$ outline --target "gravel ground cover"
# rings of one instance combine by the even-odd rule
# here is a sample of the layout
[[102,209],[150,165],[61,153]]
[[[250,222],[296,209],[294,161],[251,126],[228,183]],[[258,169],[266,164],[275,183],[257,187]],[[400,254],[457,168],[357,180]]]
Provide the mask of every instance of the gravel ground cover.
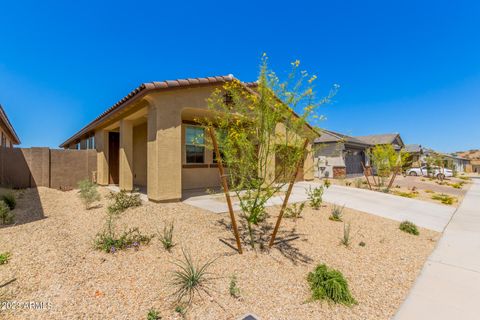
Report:
[[[344,224],[328,220],[332,206],[327,204],[317,211],[306,206],[301,219],[285,219],[279,234],[279,243],[275,248],[253,251],[244,244],[245,254],[239,255],[229,245],[234,245],[234,238],[228,228],[228,214],[215,214],[180,203],[160,204],[148,203],[122,213],[118,228],[137,227],[145,234],[155,234],[167,223],[174,221],[174,240],[177,244],[170,253],[164,250],[156,236],[148,245],[111,254],[93,250],[93,238],[104,227],[107,202],[105,189],[100,189],[104,197],[92,210],[85,210],[75,190],[66,192],[43,188],[22,190],[16,207],[17,225],[0,227],[0,251],[10,251],[11,259],[8,264],[0,266],[0,285],[15,280],[0,288],[0,301],[33,301],[49,303],[50,308],[39,310],[20,308],[0,311],[2,319],[145,319],[150,308],[158,310],[163,319],[182,319],[181,315],[175,312],[171,272],[176,269],[172,262],[182,257],[182,248],[188,250],[194,259],[204,261],[216,259],[209,270],[212,274],[208,286],[208,293],[196,298],[186,314],[186,319],[238,319],[241,315],[251,312],[263,319],[390,319],[404,299],[439,237],[439,233],[420,228],[420,236],[413,236],[400,231],[398,222],[346,209],[342,220],[351,223],[351,246],[340,245]],[[359,304],[350,308],[339,305],[309,301],[310,294],[306,279],[307,274],[320,262],[341,271],[349,281],[351,292]],[[238,299],[229,295],[229,281],[235,274],[240,292]],[[279,207],[271,207],[269,223],[276,215]]]

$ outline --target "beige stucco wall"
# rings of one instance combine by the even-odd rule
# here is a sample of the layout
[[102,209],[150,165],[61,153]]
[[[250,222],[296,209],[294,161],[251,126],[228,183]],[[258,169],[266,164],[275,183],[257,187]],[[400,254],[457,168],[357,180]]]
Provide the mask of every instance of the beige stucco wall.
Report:
[[[0,140],[1,138],[3,136],[6,140],[6,142],[4,146],[2,147],[13,147],[13,143],[11,139],[7,133],[7,132],[4,128],[0,126]],[[1,145],[2,141],[1,139],[0,141],[0,146],[3,146]]]
[[133,169],[134,185],[146,187],[147,185],[147,123],[143,123],[133,128]]

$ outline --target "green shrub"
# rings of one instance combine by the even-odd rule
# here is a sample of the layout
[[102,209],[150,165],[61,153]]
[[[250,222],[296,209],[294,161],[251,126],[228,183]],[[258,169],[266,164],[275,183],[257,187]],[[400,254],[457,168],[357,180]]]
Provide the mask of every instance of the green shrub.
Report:
[[113,201],[108,207],[108,212],[114,214],[118,214],[123,212],[128,208],[141,206],[142,203],[140,198],[140,194],[136,192],[128,192],[124,190],[119,191],[121,192],[110,192],[108,198]]
[[363,179],[359,178],[358,178],[354,180],[355,187],[358,188],[362,188],[363,182],[364,182]]
[[300,218],[305,206],[305,203],[301,203],[298,205],[297,203],[293,203],[292,205],[286,208],[284,216],[287,218],[292,218],[295,220],[298,218]]
[[311,291],[313,300],[325,300],[349,306],[357,304],[356,300],[354,299],[349,290],[348,284],[342,273],[334,269],[330,269],[325,264],[321,264],[316,267],[314,271],[308,274],[307,278]]
[[167,251],[168,251],[172,250],[170,249],[176,245],[173,241],[173,237],[174,223],[173,221],[164,226],[163,232],[161,235],[159,232],[159,239],[163,246]]
[[147,315],[147,320],[160,320],[161,318],[160,314],[159,313],[159,312],[152,308],[153,309],[150,309]]
[[129,248],[133,248],[138,251],[140,245],[145,245],[149,243],[153,237],[144,235],[140,232],[138,228],[131,228],[118,235],[112,231],[106,230],[98,234],[95,239],[95,248],[103,251],[109,253],[114,253],[118,250],[121,250]]
[[2,224],[4,225],[13,223],[14,218],[15,216],[13,212],[11,211],[9,206],[2,200],[0,200],[0,219]]
[[6,253],[0,253],[0,265],[7,264],[10,258],[10,253],[8,252],[4,252]]
[[16,206],[16,199],[14,194],[10,192],[5,194],[4,194],[0,196],[0,200],[2,200],[6,203],[10,210],[14,210]]
[[435,200],[441,201],[442,204],[451,205],[456,201],[456,198],[453,197],[445,194],[436,194],[432,196],[432,199]]
[[307,192],[308,198],[310,202],[310,206],[314,209],[318,210],[320,208],[323,201],[324,186],[320,186],[312,189],[310,186]]
[[341,222],[342,221],[343,211],[345,206],[343,206],[341,207],[334,204],[332,208],[331,214],[329,218],[329,220]]
[[230,278],[229,291],[230,295],[235,298],[238,298],[240,295],[240,290],[237,285],[237,280],[235,275],[234,275]]
[[176,301],[179,302],[187,298],[186,305],[190,305],[195,295],[196,294],[202,291],[208,294],[206,285],[210,279],[207,270],[215,260],[210,260],[204,263],[194,263],[191,255],[182,249],[184,260],[178,260],[175,264],[179,269],[173,272],[172,284],[176,289],[173,295],[176,297]]
[[329,188],[331,185],[331,183],[329,179],[328,178],[324,180],[324,184],[325,188]]
[[93,202],[101,200],[101,197],[97,189],[97,185],[89,180],[90,179],[86,179],[81,181],[78,183],[80,197],[85,206],[85,207],[88,210]]
[[450,186],[457,189],[461,189],[463,187],[464,183],[465,182],[460,182],[458,183],[454,183],[450,184]]
[[415,198],[418,194],[418,192],[407,192],[395,191],[394,194],[404,197],[409,198]]
[[343,237],[341,239],[341,244],[342,244],[346,247],[348,247],[350,244],[350,231],[351,227],[349,223],[344,223],[343,233]]
[[409,221],[402,221],[404,222],[400,223],[399,229],[407,233],[415,235],[419,235],[419,232],[417,226],[413,223]]

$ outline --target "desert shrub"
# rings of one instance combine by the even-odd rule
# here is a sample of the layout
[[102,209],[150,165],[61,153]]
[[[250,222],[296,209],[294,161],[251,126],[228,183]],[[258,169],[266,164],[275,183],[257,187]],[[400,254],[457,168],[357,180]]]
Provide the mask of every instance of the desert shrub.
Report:
[[13,223],[14,218],[15,216],[13,212],[11,211],[9,206],[2,200],[0,200],[0,219],[2,224],[4,225]]
[[341,239],[341,244],[342,244],[346,247],[348,247],[350,244],[350,230],[351,228],[350,223],[344,223],[343,233],[343,237]]
[[445,194],[436,194],[432,196],[433,201],[434,200],[437,200],[441,202],[442,204],[451,205],[456,201],[456,198],[453,197]]
[[167,251],[170,251],[173,246],[174,248],[175,244],[173,241],[174,222],[173,221],[164,226],[163,233],[159,234],[159,239],[163,246]]
[[97,189],[97,185],[89,180],[90,179],[84,179],[86,180],[81,180],[78,184],[79,190],[80,188],[79,194],[81,199],[84,204],[86,209],[88,210],[93,202],[101,200],[101,197]]
[[109,253],[114,253],[118,250],[121,250],[129,248],[133,248],[138,251],[140,245],[145,245],[149,243],[154,236],[150,236],[144,235],[140,232],[138,228],[130,228],[119,235],[114,232],[110,232],[106,230],[98,234],[97,235],[95,241],[95,248]]
[[123,213],[128,208],[141,206],[142,203],[140,198],[140,194],[136,192],[127,192],[126,190],[122,190],[119,192],[110,192],[108,198],[113,201],[108,207],[108,211],[113,214]]
[[352,182],[350,181],[346,181],[345,184],[347,186],[351,186]]
[[450,184],[450,186],[457,189],[461,189],[462,188],[464,183],[462,182],[458,182],[460,183],[454,183]]
[[230,279],[229,288],[229,292],[232,297],[237,298],[240,296],[240,289],[238,288],[236,276],[234,274]]
[[355,187],[358,188],[362,188],[363,182],[364,182],[363,179],[359,178],[358,178],[354,180]]
[[184,305],[177,305],[175,308],[175,312],[176,312],[182,316],[183,317],[185,317],[187,311],[187,307]]
[[405,192],[397,191],[393,193],[396,194],[396,195],[408,198],[415,198],[418,194],[418,192]]
[[409,221],[402,221],[404,222],[400,223],[399,229],[407,233],[415,235],[419,235],[419,232],[417,226],[413,223]]
[[160,320],[161,318],[160,314],[159,313],[159,312],[152,308],[153,309],[150,309],[147,315],[147,320]]
[[470,181],[472,179],[470,177],[466,176],[461,176],[458,178],[466,181]]
[[298,218],[300,218],[305,206],[305,203],[296,204],[298,203],[293,203],[292,205],[286,208],[284,216],[287,218],[292,218],[295,220]]
[[343,214],[344,206],[341,207],[336,205],[333,205],[330,217],[329,216],[329,220],[341,222]]
[[6,203],[10,210],[14,210],[16,206],[16,199],[14,194],[10,192],[5,194],[4,194],[0,196],[0,200],[2,200]]
[[244,216],[247,221],[248,225],[257,225],[261,222],[265,221],[268,216],[265,207],[266,201],[270,198],[262,194],[257,198],[253,198],[249,195],[244,197],[240,204],[240,206],[243,212],[248,212],[248,215]]
[[360,241],[362,242],[359,242],[359,246],[364,247],[366,246],[366,243],[364,241]]
[[190,305],[195,295],[204,292],[208,294],[207,288],[206,286],[210,279],[210,274],[207,270],[215,260],[210,260],[204,263],[195,263],[188,251],[182,250],[184,260],[178,260],[175,264],[179,269],[173,272],[173,278],[171,283],[175,290],[174,294],[177,302],[180,302],[186,298],[187,305]]
[[3,252],[5,253],[0,253],[0,265],[7,264],[10,258],[10,253],[8,252]]
[[319,209],[323,201],[324,186],[320,186],[312,189],[310,186],[307,192],[307,193],[310,204],[311,207],[317,210]]
[[325,188],[329,188],[331,185],[331,183],[329,179],[328,178],[324,180],[324,186]]
[[349,290],[348,283],[341,272],[337,271],[338,270],[328,268],[325,264],[321,264],[316,267],[314,271],[308,274],[307,278],[311,291],[313,300],[325,300],[349,306],[357,304],[356,300],[354,299]]
[[425,190],[425,193],[434,193],[434,191],[430,190]]

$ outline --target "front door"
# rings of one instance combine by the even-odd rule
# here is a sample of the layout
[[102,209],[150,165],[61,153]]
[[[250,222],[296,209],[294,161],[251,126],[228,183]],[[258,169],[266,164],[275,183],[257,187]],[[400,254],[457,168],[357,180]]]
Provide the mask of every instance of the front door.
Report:
[[119,184],[119,154],[120,138],[120,134],[117,132],[109,132],[109,184]]

